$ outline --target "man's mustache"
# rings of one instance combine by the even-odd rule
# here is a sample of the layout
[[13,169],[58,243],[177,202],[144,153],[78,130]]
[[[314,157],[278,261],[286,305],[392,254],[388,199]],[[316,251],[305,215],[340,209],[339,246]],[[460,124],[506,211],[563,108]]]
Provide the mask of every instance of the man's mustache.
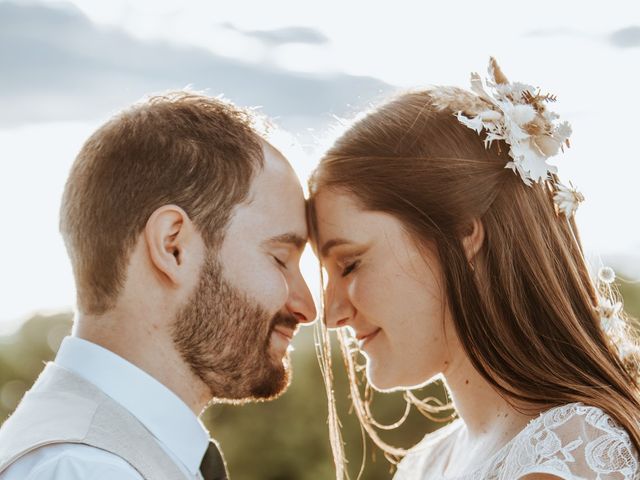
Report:
[[279,312],[274,315],[271,321],[270,330],[271,331],[278,326],[282,326],[296,331],[299,323],[295,316],[288,312]]

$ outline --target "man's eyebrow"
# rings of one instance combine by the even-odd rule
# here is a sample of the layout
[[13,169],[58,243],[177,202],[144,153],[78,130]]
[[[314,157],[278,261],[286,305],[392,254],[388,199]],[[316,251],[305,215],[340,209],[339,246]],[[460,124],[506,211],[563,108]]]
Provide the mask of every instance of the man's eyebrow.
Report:
[[270,243],[291,244],[299,250],[303,249],[307,242],[307,238],[304,237],[296,233],[290,232],[272,237],[265,241],[265,243]]
[[334,238],[324,243],[320,250],[321,256],[323,258],[328,256],[330,250],[334,247],[345,244],[353,243],[345,239],[339,238]]

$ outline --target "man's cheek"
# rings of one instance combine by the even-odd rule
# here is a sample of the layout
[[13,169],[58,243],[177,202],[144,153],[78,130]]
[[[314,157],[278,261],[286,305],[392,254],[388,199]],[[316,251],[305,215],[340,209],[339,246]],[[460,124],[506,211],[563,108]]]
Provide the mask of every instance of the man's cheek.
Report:
[[257,271],[251,277],[246,279],[247,284],[252,290],[251,294],[253,299],[271,314],[275,314],[283,308],[287,301],[289,290],[285,274],[277,268],[270,268],[261,272]]

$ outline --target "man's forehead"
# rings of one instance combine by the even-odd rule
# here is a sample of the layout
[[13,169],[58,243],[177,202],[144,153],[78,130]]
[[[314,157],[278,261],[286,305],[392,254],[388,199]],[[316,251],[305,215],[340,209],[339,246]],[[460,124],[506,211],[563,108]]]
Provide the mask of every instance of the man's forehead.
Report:
[[264,163],[263,167],[264,171],[277,172],[281,174],[291,175],[291,174],[295,175],[293,168],[288,159],[275,147],[265,140],[262,141],[262,150]]
[[231,223],[242,230],[244,234],[253,236],[262,245],[289,245],[297,249],[302,249],[306,243],[308,238],[307,221],[303,197],[300,191],[300,198],[295,192],[283,192],[266,191],[253,195],[243,204],[237,207]]
[[262,146],[263,154],[266,158],[267,156],[274,157],[278,157],[283,159],[287,158],[273,145],[268,141],[264,139],[262,141]]
[[266,142],[263,146],[265,154],[265,161],[263,166],[257,170],[245,201],[236,206],[232,220],[233,229],[244,235],[251,235],[258,244],[288,244],[297,248],[305,243],[308,236],[304,195],[299,181],[288,161],[276,150]]

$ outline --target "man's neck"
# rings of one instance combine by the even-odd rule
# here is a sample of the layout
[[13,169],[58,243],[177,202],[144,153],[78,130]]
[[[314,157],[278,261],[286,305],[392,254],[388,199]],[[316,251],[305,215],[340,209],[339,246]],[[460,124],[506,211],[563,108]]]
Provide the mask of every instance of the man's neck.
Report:
[[173,392],[199,417],[211,398],[208,389],[191,370],[174,347],[169,335],[163,335],[161,325],[149,323],[148,319],[136,319],[132,314],[125,315],[112,311],[101,316],[78,315],[74,323],[73,335],[96,344],[113,352],[152,376]]

